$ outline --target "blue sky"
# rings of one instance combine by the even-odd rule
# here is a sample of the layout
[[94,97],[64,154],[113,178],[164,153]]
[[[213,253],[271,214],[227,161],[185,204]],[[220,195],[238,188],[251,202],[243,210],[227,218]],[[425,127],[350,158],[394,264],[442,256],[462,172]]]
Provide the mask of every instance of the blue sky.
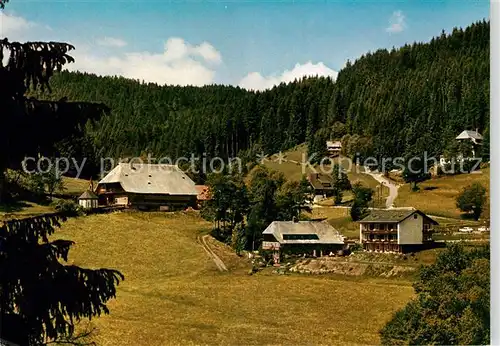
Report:
[[52,40],[69,41],[76,46],[75,56],[77,63],[71,68],[104,74],[119,74],[129,77],[169,84],[187,84],[200,85],[212,83],[232,84],[259,89],[306,74],[336,75],[348,59],[353,60],[369,50],[396,47],[416,41],[426,41],[444,30],[449,31],[456,26],[465,26],[489,16],[489,2],[484,0],[420,1],[320,1],[228,1],[224,2],[116,1],[41,1],[11,0],[4,11],[0,28],[0,35],[19,40]]

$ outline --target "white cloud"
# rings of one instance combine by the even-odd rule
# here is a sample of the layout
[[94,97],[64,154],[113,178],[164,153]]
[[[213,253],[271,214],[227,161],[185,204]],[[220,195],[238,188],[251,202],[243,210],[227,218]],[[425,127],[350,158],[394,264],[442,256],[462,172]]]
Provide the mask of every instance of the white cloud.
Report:
[[[176,37],[170,38],[165,42],[162,53],[154,53],[146,51],[140,52],[112,52],[104,55],[98,46],[105,46],[113,48],[123,47],[128,43],[120,39],[109,37],[104,37],[93,42],[87,41],[84,38],[70,41],[77,48],[70,53],[75,59],[75,63],[65,65],[70,70],[78,70],[103,75],[117,75],[148,82],[154,82],[159,84],[190,85],[200,86],[213,83],[215,74],[214,67],[222,62],[221,53],[207,41],[196,46]],[[61,40],[61,37],[54,37],[55,33],[49,27],[36,23],[30,22],[21,17],[0,12],[0,35],[8,37],[10,41],[47,40]]]
[[78,46],[74,53],[75,63],[67,66],[69,70],[79,70],[104,75],[119,75],[124,77],[162,84],[185,85],[193,85],[198,86],[213,83],[215,72],[212,66],[222,61],[220,53],[211,45],[206,42],[199,45],[192,45],[180,38],[170,38],[165,43],[163,53],[137,52],[131,52],[115,56],[111,55],[101,56],[93,52],[91,46]]
[[405,17],[402,11],[394,11],[389,21],[390,25],[386,28],[386,32],[393,33],[398,33],[403,31],[406,27]]
[[96,42],[98,45],[110,47],[123,47],[127,45],[127,42],[121,39],[110,37],[104,37],[102,38],[97,40]]
[[38,25],[23,18],[10,14],[10,15],[0,11],[0,36],[8,37],[10,41],[17,40],[23,37],[24,34],[31,29],[32,29]]
[[174,61],[179,59],[183,59],[188,56],[196,57],[200,57],[207,62],[218,64],[222,61],[221,55],[210,43],[204,42],[197,46],[194,46],[186,42],[181,38],[176,37],[172,37],[167,40],[165,44],[165,50],[164,54],[167,61]]
[[[103,75],[116,75],[148,82],[183,86],[188,85],[200,86],[213,83],[217,66],[223,61],[220,52],[208,42],[203,42],[197,45],[190,43],[179,37],[171,37],[166,40],[160,52],[116,50],[112,49],[126,47],[127,43],[121,39],[105,36],[98,40],[88,41],[83,37],[77,40],[69,40],[77,48],[70,53],[75,59],[75,63],[66,65],[66,69],[83,71]],[[329,76],[335,79],[338,72],[330,69],[321,62],[314,64],[310,61],[304,64],[296,64],[292,69],[272,75],[264,76],[257,72],[248,73],[238,84],[246,89],[263,90],[283,82],[287,83],[306,76]],[[34,40],[60,40],[65,41],[58,33],[39,23],[30,22],[21,17],[1,12],[0,17],[0,34],[9,37],[10,41],[17,40],[21,41]],[[107,50],[103,50],[102,46],[107,46]]]
[[285,70],[282,74],[278,75],[263,76],[257,72],[251,72],[239,82],[239,86],[251,90],[263,90],[268,89],[283,82],[285,83],[292,82],[296,79],[308,76],[322,76],[329,77],[336,79],[338,72],[329,68],[321,62],[314,64],[310,61],[302,65],[297,63],[292,70]]
[[2,11],[0,14],[0,37],[7,37],[11,42],[16,41],[24,42],[32,40],[47,41],[54,40],[54,33],[51,27],[47,25],[43,25],[39,23],[32,22],[25,19],[12,13]]

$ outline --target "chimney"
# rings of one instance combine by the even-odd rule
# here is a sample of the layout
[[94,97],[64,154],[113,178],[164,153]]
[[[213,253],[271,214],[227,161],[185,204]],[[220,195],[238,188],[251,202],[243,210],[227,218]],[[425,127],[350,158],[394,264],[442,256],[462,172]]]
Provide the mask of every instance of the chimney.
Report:
[[295,216],[293,216],[292,220],[295,224],[296,223],[298,222],[298,218]]
[[94,191],[93,182],[92,178],[90,178],[90,191],[94,192],[92,191]]

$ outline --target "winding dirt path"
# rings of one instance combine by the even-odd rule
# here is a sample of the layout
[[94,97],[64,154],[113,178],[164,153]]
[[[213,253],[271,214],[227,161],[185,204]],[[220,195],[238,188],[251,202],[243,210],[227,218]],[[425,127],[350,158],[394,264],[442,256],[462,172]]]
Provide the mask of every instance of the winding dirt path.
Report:
[[389,195],[386,200],[386,208],[394,208],[394,202],[397,197],[398,193],[399,185],[394,184],[391,180],[387,179],[383,174],[376,171],[373,172],[369,170],[369,169],[365,167],[365,171],[364,173],[369,175],[371,176],[380,183],[385,186],[389,188]]
[[212,259],[217,267],[221,272],[228,271],[228,270],[224,263],[212,250],[209,246],[206,240],[206,238],[210,235],[206,235],[200,236],[199,234],[198,239],[198,241],[203,248]]

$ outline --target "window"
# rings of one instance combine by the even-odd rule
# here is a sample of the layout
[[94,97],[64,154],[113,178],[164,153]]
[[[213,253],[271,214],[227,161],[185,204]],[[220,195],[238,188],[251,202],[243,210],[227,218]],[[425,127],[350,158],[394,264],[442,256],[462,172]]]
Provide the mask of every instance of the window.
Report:
[[414,217],[415,220],[416,218],[417,220],[418,216],[415,212]]
[[319,237],[315,234],[284,234],[283,237],[284,240],[319,240]]

